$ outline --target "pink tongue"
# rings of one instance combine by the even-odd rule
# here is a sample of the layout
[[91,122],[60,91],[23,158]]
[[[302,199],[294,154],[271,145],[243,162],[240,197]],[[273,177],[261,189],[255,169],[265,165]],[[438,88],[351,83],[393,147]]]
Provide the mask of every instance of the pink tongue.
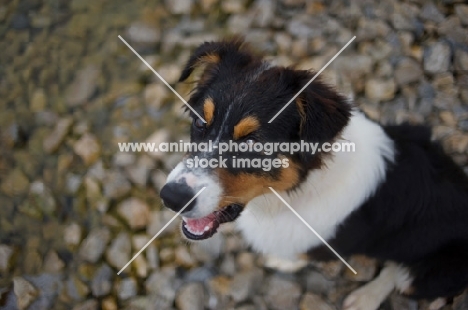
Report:
[[184,220],[188,228],[193,232],[204,232],[206,226],[207,227],[208,226],[210,230],[213,226],[213,222],[215,221],[216,217],[214,214],[211,214],[205,217],[196,219],[184,218]]

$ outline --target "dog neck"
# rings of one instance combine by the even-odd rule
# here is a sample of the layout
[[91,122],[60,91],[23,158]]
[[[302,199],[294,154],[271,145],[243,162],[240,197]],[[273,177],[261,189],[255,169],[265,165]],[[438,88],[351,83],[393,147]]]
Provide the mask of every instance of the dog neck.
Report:
[[[355,146],[354,152],[341,152],[332,154],[325,159],[323,167],[310,172],[301,186],[296,190],[290,193],[282,192],[281,195],[315,231],[325,239],[333,237],[337,227],[349,214],[360,206],[368,197],[374,193],[379,185],[385,179],[387,163],[394,161],[394,147],[393,142],[379,125],[367,119],[362,113],[354,111],[348,125],[336,142],[352,142]],[[241,216],[237,221],[237,225],[246,239],[257,251],[287,258],[292,258],[322,243],[272,192],[251,200]]]

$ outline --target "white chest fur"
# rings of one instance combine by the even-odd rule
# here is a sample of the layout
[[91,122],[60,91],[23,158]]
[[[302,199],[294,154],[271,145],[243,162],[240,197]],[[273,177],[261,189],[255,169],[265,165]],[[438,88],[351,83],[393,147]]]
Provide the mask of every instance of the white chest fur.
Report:
[[[344,152],[336,153],[328,159],[324,168],[311,172],[302,186],[297,192],[289,195],[284,192],[279,194],[326,240],[334,236],[337,227],[350,213],[361,205],[376,189],[379,184],[385,177],[386,159],[393,162],[394,154],[393,141],[387,137],[381,127],[366,118],[359,112],[354,112],[349,124],[345,129],[342,135],[342,141],[355,142],[355,152]],[[318,246],[321,242],[272,192],[256,198],[249,203],[236,223],[247,242],[258,252],[273,255],[287,259],[295,259],[297,255],[305,252],[309,249]]]

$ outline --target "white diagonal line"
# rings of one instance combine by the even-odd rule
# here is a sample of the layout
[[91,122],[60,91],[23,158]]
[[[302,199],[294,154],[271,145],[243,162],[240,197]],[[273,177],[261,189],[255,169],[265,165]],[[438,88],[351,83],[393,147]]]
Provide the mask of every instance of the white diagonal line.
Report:
[[270,123],[293,101],[304,91],[304,89],[308,87],[317,77],[322,72],[327,68],[330,63],[334,61],[335,58],[339,56],[344,49],[357,37],[355,35],[335,56],[318,72],[315,75],[294,97],[290,99],[290,101],[286,103],[280,111],[267,122]]
[[200,195],[202,191],[206,189],[206,187],[203,187],[182,209],[163,227],[160,230],[152,239],[148,241],[144,247],[137,253],[133,256],[133,258],[116,274],[120,275],[120,274],[132,261],[136,259],[136,257],[140,255],[149,245],[152,242],[159,236],[162,231],[170,225],[174,219],[178,217],[184,210],[196,197]]
[[287,202],[271,187],[268,188],[288,207],[305,225],[323,242],[340,260],[355,274],[357,274],[357,272],[339,255],[322,237],[304,220]]
[[206,122],[203,117],[202,117],[189,105],[185,99],[181,96],[164,80],[162,76],[147,63],[128,43],[119,35],[118,34],[119,39],[138,57],[139,57],[142,62],[163,82],[186,106],[195,114],[205,123],[207,123]]

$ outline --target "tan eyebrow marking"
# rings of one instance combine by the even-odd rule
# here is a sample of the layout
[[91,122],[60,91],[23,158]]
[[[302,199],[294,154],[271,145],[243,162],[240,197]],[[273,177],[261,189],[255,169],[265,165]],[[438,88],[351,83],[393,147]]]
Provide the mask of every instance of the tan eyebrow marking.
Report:
[[234,131],[233,138],[236,140],[249,134],[258,129],[260,126],[258,119],[252,116],[248,116],[243,119],[234,127]]
[[200,57],[199,60],[200,63],[209,64],[217,64],[220,60],[220,58],[218,54],[214,54],[212,53]]
[[204,102],[204,107],[203,105],[204,113],[204,117],[206,121],[208,126],[212,123],[213,119],[215,106],[212,98],[207,98]]

